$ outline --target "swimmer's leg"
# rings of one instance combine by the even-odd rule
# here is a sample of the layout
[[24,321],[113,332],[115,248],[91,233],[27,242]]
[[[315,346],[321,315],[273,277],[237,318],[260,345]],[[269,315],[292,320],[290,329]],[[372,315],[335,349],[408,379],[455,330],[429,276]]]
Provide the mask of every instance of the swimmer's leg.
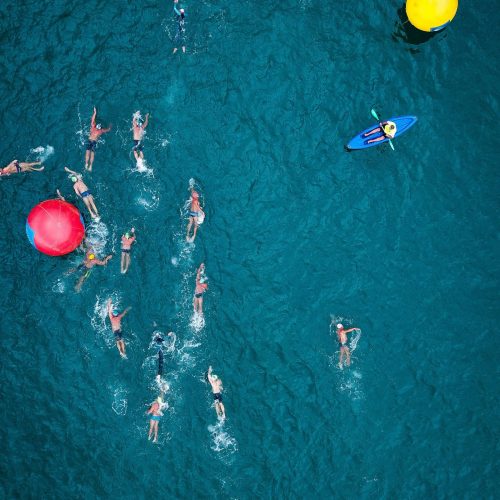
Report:
[[191,241],[194,241],[195,237],[196,239],[196,235],[198,228],[198,224],[196,220],[194,222],[194,229],[192,239]]
[[121,254],[121,266],[120,264],[121,269],[121,273],[124,274],[126,271],[125,266],[125,262],[126,254],[127,253],[123,252]]
[[154,437],[153,442],[155,443],[157,442],[158,434],[158,426],[159,422],[157,421],[155,421],[154,424]]
[[345,349],[346,357],[346,365],[349,366],[350,366],[350,352],[349,348],[346,347]]
[[194,218],[190,216],[189,218],[188,227],[187,225],[186,241],[188,241],[189,243],[190,237],[190,231],[194,221]]
[[176,46],[173,50],[173,54],[175,54],[177,52],[178,48]]
[[89,202],[95,214],[95,217],[98,218],[99,216],[99,214],[95,204],[94,199],[92,195],[91,195],[87,197],[89,200]]
[[150,420],[149,425],[148,441],[149,439],[150,441],[153,432],[154,422],[153,420]]
[[129,266],[130,266],[131,258],[130,254],[126,254],[125,261],[125,273],[128,272]]
[[184,46],[182,46],[182,50],[184,54],[186,51],[186,47]]
[[86,278],[86,273],[79,278],[79,279],[76,285],[75,286],[75,290],[78,294],[80,292],[83,284]]
[[92,171],[92,167],[94,159],[95,154],[94,151],[90,151],[89,160],[88,171]]
[[85,155],[85,169],[88,169],[88,165],[90,156],[90,150],[87,149]]

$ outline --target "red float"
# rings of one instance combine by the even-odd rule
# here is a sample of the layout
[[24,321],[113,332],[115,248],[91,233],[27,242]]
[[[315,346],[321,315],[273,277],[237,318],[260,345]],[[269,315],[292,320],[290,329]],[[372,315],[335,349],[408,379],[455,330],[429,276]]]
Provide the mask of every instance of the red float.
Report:
[[44,201],[40,203],[33,208],[28,216],[26,224],[26,230],[28,238],[33,246],[42,253],[52,256],[60,256],[71,252],[78,247],[84,238],[85,228],[80,212],[75,206],[65,201],[56,199]]

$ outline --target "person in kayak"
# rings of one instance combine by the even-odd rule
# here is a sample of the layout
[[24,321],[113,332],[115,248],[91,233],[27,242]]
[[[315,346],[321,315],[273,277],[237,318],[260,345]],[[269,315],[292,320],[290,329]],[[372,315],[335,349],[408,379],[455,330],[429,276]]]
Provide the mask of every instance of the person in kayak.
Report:
[[102,128],[102,125],[100,123],[96,123],[96,118],[97,112],[96,107],[93,108],[93,114],[91,118],[90,131],[86,147],[85,162],[85,169],[92,172],[92,167],[94,159],[97,142],[100,136],[101,135],[110,131],[111,130],[111,126],[108,128]]
[[121,273],[124,274],[127,272],[130,265],[130,256],[131,248],[132,244],[136,241],[135,230],[133,227],[131,230],[126,232],[121,238]]
[[339,322],[336,326],[336,331],[339,345],[340,349],[338,367],[342,368],[343,361],[345,356],[345,362],[346,366],[350,366],[350,350],[347,344],[347,334],[354,331],[362,331],[358,328],[353,328],[345,330],[343,325]]
[[179,44],[182,48],[182,52],[184,53],[186,52],[185,39],[185,18],[186,16],[184,8],[177,9],[178,0],[174,0],[174,12],[177,17],[178,26],[178,30],[174,40],[175,46],[173,50],[173,55],[177,52]]
[[[194,242],[199,225],[203,223],[205,215],[200,205],[199,196],[198,192],[191,186],[191,194],[190,205],[189,220],[186,237],[186,241],[190,243]],[[193,226],[193,233],[190,237],[190,231]]]
[[0,176],[6,176],[17,173],[26,172],[36,171],[40,171],[44,170],[44,167],[35,168],[36,165],[41,165],[40,161],[31,163],[25,162],[19,162],[18,160],[14,160],[6,166],[0,169]]
[[397,127],[395,123],[391,121],[387,121],[383,122],[380,122],[380,126],[368,132],[363,134],[363,137],[367,137],[373,134],[378,133],[383,134],[378,137],[373,139],[370,139],[366,142],[369,143],[378,142],[387,139],[393,139],[397,131]]

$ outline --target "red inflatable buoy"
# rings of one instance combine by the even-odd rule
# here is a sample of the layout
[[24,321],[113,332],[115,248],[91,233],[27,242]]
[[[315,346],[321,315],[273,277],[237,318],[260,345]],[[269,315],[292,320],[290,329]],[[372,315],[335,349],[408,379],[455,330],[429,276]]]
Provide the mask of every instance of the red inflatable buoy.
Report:
[[26,224],[26,230],[28,238],[31,243],[36,249],[45,254],[52,256],[57,256],[64,255],[71,252],[80,245],[83,239],[85,231],[85,227],[80,213],[76,207],[68,202],[56,199],[44,201],[40,203],[33,208],[28,216]]

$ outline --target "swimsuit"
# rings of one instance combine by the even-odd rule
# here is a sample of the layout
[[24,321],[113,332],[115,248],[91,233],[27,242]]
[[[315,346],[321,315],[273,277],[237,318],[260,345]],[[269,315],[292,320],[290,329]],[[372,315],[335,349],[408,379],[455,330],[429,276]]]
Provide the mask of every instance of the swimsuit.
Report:
[[22,170],[20,166],[18,161],[15,162],[15,166],[18,174],[19,173],[22,171]]
[[133,150],[136,151],[142,151],[143,147],[142,142],[142,140],[135,140],[134,138],[134,145]]
[[191,218],[192,217],[197,217],[199,216],[199,212],[195,211],[191,211],[189,213]]
[[84,198],[90,196],[91,194],[89,190],[87,190],[81,193],[81,197]]
[[203,294],[203,292],[199,293],[197,293],[195,294],[195,298],[201,298]]
[[162,416],[156,415],[152,415],[150,418],[150,420],[156,421],[160,421],[161,417]]
[[122,333],[121,329],[118,329],[113,332],[115,336],[117,341],[120,340],[122,340]]
[[97,143],[97,141],[96,140],[88,139],[87,145],[86,146],[86,150],[90,151],[95,152],[96,147]]
[[218,401],[222,403],[222,395],[219,393],[214,393],[213,396],[214,401]]
[[121,249],[123,253],[130,253],[130,250],[132,249],[128,248],[126,249],[124,248]]

